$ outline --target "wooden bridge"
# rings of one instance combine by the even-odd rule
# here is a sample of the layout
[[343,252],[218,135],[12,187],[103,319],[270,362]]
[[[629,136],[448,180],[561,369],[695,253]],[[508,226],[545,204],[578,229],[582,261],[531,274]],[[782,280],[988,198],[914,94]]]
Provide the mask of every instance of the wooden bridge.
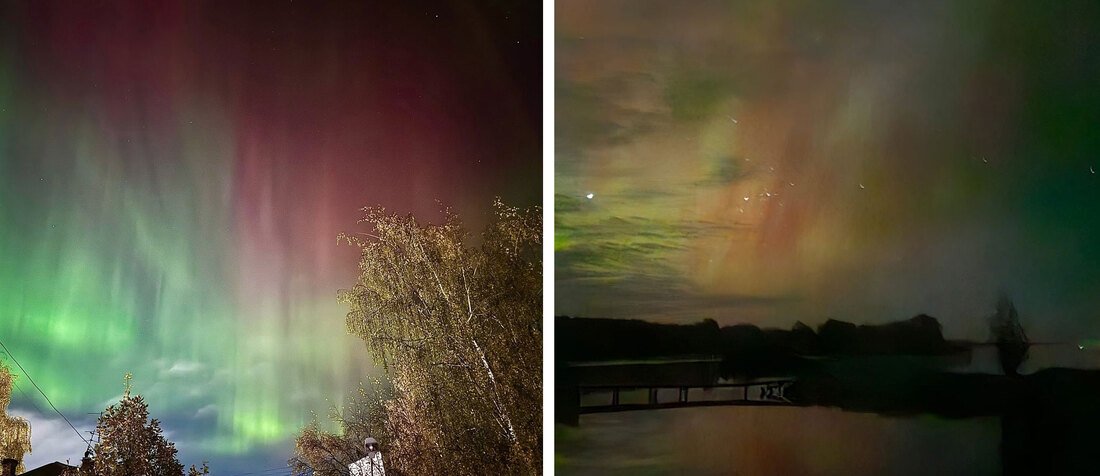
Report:
[[794,379],[783,379],[740,383],[716,384],[701,386],[649,386],[627,385],[586,385],[577,387],[577,414],[585,414],[695,407],[740,405],[741,406],[791,406],[795,405],[786,395],[787,389],[794,383]]
[[617,362],[571,363],[558,367],[555,389],[555,419],[559,423],[575,426],[579,424],[579,416],[583,414],[714,406],[796,406],[797,398],[790,398],[788,390],[795,381],[791,378],[779,378],[733,383],[721,383],[721,360],[717,358],[696,358],[655,362]]

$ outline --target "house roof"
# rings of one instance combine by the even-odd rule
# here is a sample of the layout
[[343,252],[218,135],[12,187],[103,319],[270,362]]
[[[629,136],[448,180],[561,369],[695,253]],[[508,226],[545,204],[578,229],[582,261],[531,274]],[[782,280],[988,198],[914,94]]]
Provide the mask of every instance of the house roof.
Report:
[[59,476],[67,469],[75,469],[75,467],[58,462],[54,462],[39,467],[23,473],[19,476]]

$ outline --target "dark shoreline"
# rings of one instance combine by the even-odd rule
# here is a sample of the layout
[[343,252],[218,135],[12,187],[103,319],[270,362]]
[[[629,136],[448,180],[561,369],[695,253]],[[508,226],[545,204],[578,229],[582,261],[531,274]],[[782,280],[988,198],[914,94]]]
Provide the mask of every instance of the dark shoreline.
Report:
[[[1001,460],[1004,475],[1067,474],[1092,474],[1100,464],[1100,370],[1048,368],[1024,375],[953,372],[945,371],[956,361],[968,361],[972,349],[985,343],[952,342],[944,340],[934,319],[920,316],[911,320],[879,326],[858,326],[833,320],[814,331],[800,324],[790,331],[757,329],[751,326],[718,327],[713,321],[684,326],[625,321],[559,318],[558,357],[556,364],[556,420],[566,424],[578,425],[579,386],[594,385],[685,386],[706,387],[730,378],[788,377],[795,380],[785,395],[794,406],[818,406],[895,417],[930,415],[952,419],[995,417],[1001,422]],[[619,360],[612,365],[599,365],[599,361]],[[660,358],[682,359],[662,364]],[[586,366],[572,365],[586,359]]]

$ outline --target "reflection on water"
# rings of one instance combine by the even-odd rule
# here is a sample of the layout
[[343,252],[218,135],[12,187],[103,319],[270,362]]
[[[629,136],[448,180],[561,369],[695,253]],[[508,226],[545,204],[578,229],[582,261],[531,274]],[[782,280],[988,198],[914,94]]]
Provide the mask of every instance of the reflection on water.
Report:
[[583,415],[578,428],[556,427],[558,459],[555,473],[574,475],[663,475],[686,474],[715,475],[835,475],[858,474],[912,475],[943,474],[1000,474],[999,446],[1000,422],[996,417],[953,420],[932,417],[896,418],[824,408],[711,407],[686,409]]
[[[820,407],[796,408],[714,407],[581,415],[579,427],[557,426],[557,473],[572,475],[619,475],[722,474],[759,475],[782,474],[815,475],[876,474],[900,475],[937,474],[1000,474],[1001,419],[993,418],[948,419],[930,416],[892,417]],[[1031,347],[1030,358],[1021,369],[1025,375],[1052,366],[1087,369],[1100,367],[1100,351],[1073,345],[1040,345]],[[995,348],[978,346],[969,359],[929,359],[928,365],[955,372],[1000,373]],[[924,357],[890,357],[918,361]],[[862,365],[854,361],[837,365]]]
[[[1076,345],[1064,344],[1055,345],[1034,345],[1029,348],[1029,359],[1020,366],[1020,374],[1030,374],[1046,368],[1059,367],[1081,369],[1095,369],[1100,368],[1100,349],[1092,347],[1080,348]],[[982,346],[974,349],[970,364],[958,367],[951,367],[950,371],[961,372],[992,373],[1001,373],[996,350],[994,346]]]

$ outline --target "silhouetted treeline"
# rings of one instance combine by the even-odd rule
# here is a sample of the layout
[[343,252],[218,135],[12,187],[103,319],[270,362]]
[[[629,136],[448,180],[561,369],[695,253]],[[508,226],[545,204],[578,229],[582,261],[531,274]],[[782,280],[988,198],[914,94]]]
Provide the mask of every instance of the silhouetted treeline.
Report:
[[720,353],[722,344],[719,325],[712,319],[689,325],[661,324],[635,320],[595,318],[573,318],[566,316],[558,316],[555,325],[557,358],[566,361],[592,361],[684,356],[689,355],[716,355]]
[[958,347],[945,341],[942,334],[942,327],[936,318],[922,314],[907,320],[878,325],[856,325],[841,321],[830,319],[818,328],[818,355],[866,355],[899,354],[918,355],[941,354],[957,351]]
[[791,330],[765,329],[745,324],[721,327],[712,319],[689,325],[661,324],[635,320],[592,318],[576,318],[561,316],[556,318],[556,354],[559,360],[567,362],[670,358],[688,356],[722,357],[725,374],[763,374],[798,370],[805,361],[804,357],[854,355],[935,355],[959,351],[959,347],[944,340],[940,324],[934,317],[920,315],[907,320],[880,325],[859,325],[830,319],[815,330],[798,321]]

